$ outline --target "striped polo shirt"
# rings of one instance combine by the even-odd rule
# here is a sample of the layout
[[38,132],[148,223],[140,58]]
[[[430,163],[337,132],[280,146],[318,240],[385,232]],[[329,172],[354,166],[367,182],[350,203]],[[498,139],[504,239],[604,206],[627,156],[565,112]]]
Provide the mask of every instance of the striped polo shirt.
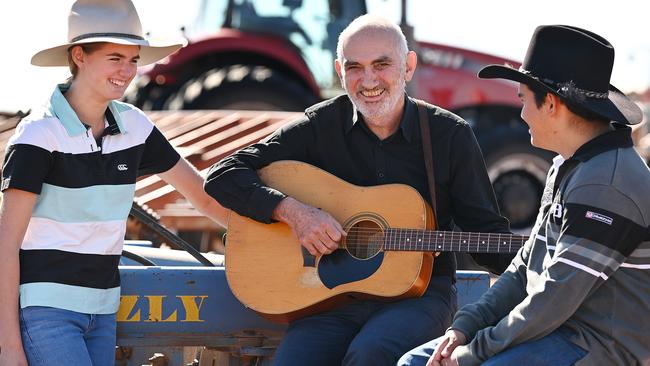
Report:
[[115,101],[109,102],[105,134],[98,144],[91,131],[79,119],[64,97],[68,85],[58,85],[43,111],[34,112],[20,122],[8,144],[2,174],[2,190],[13,188],[39,194],[20,251],[20,307],[45,306],[92,314],[108,314],[116,312],[119,306],[120,284],[118,266],[126,229],[126,221],[133,201],[136,178],[142,175],[164,172],[173,167],[179,160],[179,155],[144,113],[131,105]]

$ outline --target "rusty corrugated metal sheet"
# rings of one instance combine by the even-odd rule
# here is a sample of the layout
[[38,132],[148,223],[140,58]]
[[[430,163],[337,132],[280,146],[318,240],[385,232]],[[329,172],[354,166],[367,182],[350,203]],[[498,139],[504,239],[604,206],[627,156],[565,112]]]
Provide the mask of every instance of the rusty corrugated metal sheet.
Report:
[[[304,114],[295,112],[231,111],[225,110],[201,111],[154,111],[146,112],[160,130],[182,155],[201,171],[205,173],[208,168],[222,158],[235,151],[267,136],[281,126],[299,117]],[[136,184],[136,199],[139,203],[144,204],[156,211],[165,225],[172,229],[181,230],[219,230],[218,226],[198,213],[173,188],[162,181],[156,176],[150,176],[139,180]],[[7,141],[13,134],[20,117],[0,115],[0,148],[2,152],[0,157],[4,160],[4,152]]]
[[[161,131],[183,156],[201,171],[205,170],[222,158],[239,149],[265,137],[283,125],[300,116],[303,113],[287,112],[231,111],[178,111],[176,112],[149,112],[148,114]],[[176,201],[180,196],[156,176],[152,176],[141,180],[136,185],[136,195],[139,201],[155,209],[162,209],[166,204]]]
[[[169,141],[176,147],[181,154],[204,174],[217,161],[235,151],[256,142],[265,137],[283,125],[303,115],[302,113],[284,112],[234,111],[216,110],[214,111],[170,111],[148,112],[150,117]],[[136,196],[139,203],[147,205],[157,212],[163,225],[178,231],[201,231],[204,238],[214,238],[222,229],[215,223],[198,212],[177,192],[169,185],[160,180],[156,175],[139,180],[136,184]],[[213,244],[207,244],[208,248],[216,249]]]

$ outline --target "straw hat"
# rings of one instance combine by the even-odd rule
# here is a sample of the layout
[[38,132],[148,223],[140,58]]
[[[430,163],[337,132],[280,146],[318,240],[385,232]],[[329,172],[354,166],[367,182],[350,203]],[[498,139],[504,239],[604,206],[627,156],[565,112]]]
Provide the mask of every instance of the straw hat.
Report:
[[68,17],[68,42],[64,44],[37,52],[31,59],[32,64],[38,66],[68,66],[68,49],[74,45],[97,42],[106,42],[124,45],[135,45],[140,46],[140,56],[139,65],[146,65],[160,60],[186,45],[185,41],[169,42],[162,44],[155,44],[144,37],[140,20],[133,3],[129,0],[78,0],[73,4]]

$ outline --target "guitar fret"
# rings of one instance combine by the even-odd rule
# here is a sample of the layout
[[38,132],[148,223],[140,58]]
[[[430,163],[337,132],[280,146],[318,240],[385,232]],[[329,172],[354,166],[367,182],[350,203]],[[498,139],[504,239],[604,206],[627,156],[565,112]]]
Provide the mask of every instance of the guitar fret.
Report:
[[395,240],[396,238],[395,246],[398,251],[399,251],[402,240],[402,232],[401,230],[396,233],[397,234]]
[[508,252],[510,253],[512,252],[511,248],[512,240],[512,236],[510,236],[509,241],[508,250],[509,248]]
[[428,235],[426,231],[423,231],[422,234],[422,242],[420,243],[422,248],[426,248],[427,252],[428,251],[430,250],[429,246],[430,247],[428,240]]
[[411,236],[410,229],[407,229],[405,232],[405,239],[403,243],[403,249],[406,250],[409,248],[410,244]]
[[392,234],[393,239],[392,248],[395,250],[399,249],[398,248],[398,243],[399,237],[398,239],[399,232],[398,230],[394,230]]
[[478,248],[478,247],[477,243],[479,242],[475,243],[473,241],[474,239],[472,238],[473,234],[474,233],[469,233],[469,241]]
[[406,240],[404,243],[404,249],[408,249],[411,245],[411,238],[413,235],[413,234],[411,231],[413,230],[409,229],[407,230],[406,231]]
[[390,228],[385,231],[384,244],[384,248],[386,249],[390,249],[391,247],[391,241],[392,237]]
[[400,237],[400,232],[398,231],[397,230],[394,234],[394,247],[395,249],[399,249]]
[[416,229],[417,230],[414,230],[415,237],[414,238],[413,247],[414,251],[416,249],[420,249],[420,251],[422,247],[421,246],[422,240],[421,235],[421,231]]
[[400,230],[397,236],[397,250],[401,249],[402,241],[402,231]]
[[445,250],[451,249],[446,246],[446,235],[444,233],[440,233],[439,236],[440,239],[442,240],[441,249],[447,251]]

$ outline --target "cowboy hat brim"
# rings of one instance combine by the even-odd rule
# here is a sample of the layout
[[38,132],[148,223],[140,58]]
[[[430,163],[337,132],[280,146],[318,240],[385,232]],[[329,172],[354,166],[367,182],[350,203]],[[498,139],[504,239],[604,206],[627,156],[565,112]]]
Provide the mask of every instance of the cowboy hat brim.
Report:
[[99,42],[102,42],[125,45],[133,45],[140,46],[138,65],[142,66],[157,62],[175,52],[186,45],[185,40],[172,44],[157,44],[150,40],[126,39],[111,37],[95,37],[91,38],[86,38],[81,41],[61,45],[43,50],[35,54],[31,60],[31,64],[37,66],[68,66],[68,49],[76,45]]
[[607,98],[592,98],[586,97],[581,100],[577,100],[570,98],[551,86],[529,75],[511,67],[502,65],[487,65],[478,72],[478,77],[485,79],[493,79],[497,78],[510,80],[532,86],[538,86],[569,101],[595,113],[605,118],[622,123],[632,125],[640,123],[643,118],[643,114],[639,106],[634,102],[628,98],[619,90],[610,84]]

